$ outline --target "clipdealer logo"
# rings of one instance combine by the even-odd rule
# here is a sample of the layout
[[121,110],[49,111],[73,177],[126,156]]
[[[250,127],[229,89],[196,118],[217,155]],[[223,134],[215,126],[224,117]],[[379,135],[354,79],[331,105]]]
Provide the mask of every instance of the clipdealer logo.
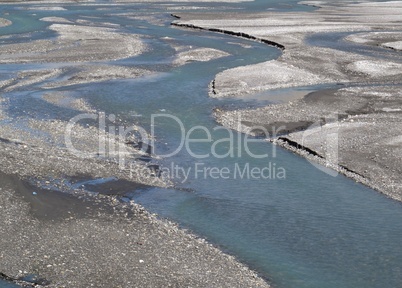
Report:
[[[198,125],[186,130],[184,124],[178,117],[168,114],[151,114],[151,132],[149,133],[142,127],[137,125],[125,126],[117,126],[115,122],[117,117],[113,114],[106,116],[104,112],[97,114],[80,114],[70,120],[66,127],[65,134],[65,142],[68,149],[74,156],[85,158],[91,158],[95,156],[116,156],[120,158],[119,163],[124,164],[124,157],[127,153],[126,145],[127,139],[133,139],[138,143],[142,143],[144,147],[152,147],[152,154],[160,158],[168,158],[173,157],[182,152],[185,151],[193,158],[198,160],[213,157],[218,159],[231,158],[240,158],[245,154],[254,159],[262,159],[270,157],[266,151],[263,153],[255,153],[250,147],[251,143],[266,142],[265,138],[258,138],[248,135],[243,136],[239,133],[236,133],[230,129],[218,125],[210,130],[204,126]],[[97,131],[98,143],[98,147],[92,151],[84,151],[76,147],[73,140],[75,133],[74,129],[85,121],[97,121],[98,127]],[[171,121],[178,128],[179,134],[178,146],[167,152],[159,151],[156,144],[158,137],[155,127],[159,126],[157,120],[162,122]],[[208,151],[199,152],[193,149],[193,145],[199,144],[208,143],[210,144]],[[213,134],[219,131],[225,131],[227,136],[214,141]],[[255,126],[256,129],[263,129],[264,135],[272,136],[264,127]],[[276,158],[276,147],[272,145],[272,158]],[[218,149],[223,146],[228,147],[225,149]],[[273,133],[272,137],[277,136]]]
[[[221,126],[210,128],[200,125],[193,126],[186,129],[184,123],[176,116],[169,114],[151,114],[149,134],[143,127],[136,125],[118,125],[114,114],[107,115],[101,112],[97,114],[80,114],[70,120],[65,131],[65,141],[67,149],[75,156],[85,158],[103,157],[115,159],[118,163],[121,170],[130,169],[130,173],[138,178],[155,176],[172,179],[183,183],[190,178],[199,179],[286,179],[286,170],[272,161],[277,156],[277,145],[265,146],[272,147],[272,151],[262,150],[253,150],[253,143],[266,142],[268,138],[276,138],[280,131],[287,130],[284,126],[273,128],[271,132],[262,126],[249,127],[250,131],[257,131],[264,137],[255,137],[247,134],[243,135],[232,130]],[[321,122],[316,123],[303,132],[302,146],[318,133],[322,138],[323,131],[328,132],[325,141],[328,163],[337,163],[338,140],[337,135],[338,131],[334,128],[337,122],[331,120],[333,130],[324,129]],[[171,163],[165,166],[153,165],[159,167],[152,169],[145,165],[134,165],[129,161],[131,153],[127,146],[128,142],[137,144],[137,148],[143,153],[158,159],[172,159]],[[83,124],[91,121],[92,127],[97,126],[95,130],[97,141],[97,147],[92,147],[94,151],[85,151],[77,145],[76,129],[83,129]],[[166,122],[173,126],[178,137],[175,146],[168,149],[160,149],[158,143],[160,134],[156,129]],[[185,167],[173,162],[178,153],[186,153],[194,160],[191,167]],[[219,159],[231,158],[239,161],[228,161],[234,165],[221,167],[216,165],[218,161],[205,161],[210,158]],[[311,161],[312,165],[330,175],[335,177],[338,172]],[[244,159],[257,159],[257,161],[251,161],[244,163]],[[251,164],[258,161],[259,165]],[[216,163],[209,166],[208,162]],[[240,125],[242,119],[237,119]],[[204,148],[199,149],[200,145]]]

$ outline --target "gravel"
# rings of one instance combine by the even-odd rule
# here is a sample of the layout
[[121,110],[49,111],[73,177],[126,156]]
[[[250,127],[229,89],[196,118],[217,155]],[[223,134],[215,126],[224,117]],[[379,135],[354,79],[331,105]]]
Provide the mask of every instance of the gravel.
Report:
[[[234,68],[222,72],[217,75],[213,83],[210,95],[213,97],[242,96],[269,89],[304,86],[322,83],[337,83],[366,82],[367,75],[381,81],[399,81],[402,73],[400,68],[401,60],[394,60],[399,63],[391,63],[378,57],[332,48],[309,45],[305,38],[313,34],[347,32],[353,35],[346,39],[351,40],[355,34],[361,36],[362,31],[374,30],[378,35],[384,33],[388,40],[391,34],[394,40],[400,35],[401,24],[396,19],[401,17],[402,9],[400,2],[362,3],[353,3],[345,2],[341,5],[327,1],[309,1],[302,4],[318,6],[322,8],[311,12],[269,12],[248,14],[244,13],[183,13],[175,16],[180,18],[173,23],[178,26],[202,29],[245,37],[283,48],[283,55],[276,60],[258,64]],[[392,70],[393,79],[378,79],[384,76],[384,69]]]
[[[133,202],[123,203],[114,198],[106,197],[87,200],[70,197],[35,187],[13,176],[0,174],[2,184],[0,201],[2,224],[0,228],[0,264],[0,268],[3,273],[14,278],[21,278],[33,275],[36,283],[49,284],[45,287],[205,287],[269,287],[261,278],[230,256],[224,254],[204,241],[179,228],[174,224],[164,220],[160,220]],[[47,209],[50,216],[53,208],[58,217],[44,217],[35,210],[39,205],[41,210]],[[31,194],[36,190],[36,195]]]
[[[153,187],[173,187],[169,180],[157,176],[158,159],[147,151],[146,146],[132,135],[122,140],[103,131],[95,121],[81,121],[71,129],[71,142],[77,152],[67,145],[65,137],[70,118],[80,113],[87,113],[99,117],[99,113],[70,86],[75,85],[146,76],[156,72],[134,67],[125,67],[105,62],[139,55],[149,49],[140,36],[121,32],[114,23],[94,23],[89,20],[46,17],[41,20],[53,23],[49,27],[58,34],[53,40],[37,40],[0,46],[0,63],[45,63],[36,70],[21,70],[5,75],[0,85],[4,93],[0,97],[0,182],[0,216],[2,223],[0,230],[0,279],[13,280],[23,287],[258,287],[270,287],[264,280],[233,257],[226,254],[173,223],[160,219],[124,196],[128,192],[140,192]],[[206,61],[227,55],[221,51],[199,48],[180,51],[177,61]],[[128,126],[134,123],[124,123],[117,114],[112,124]],[[33,10],[50,10],[52,6],[39,6]],[[99,150],[100,141],[106,144],[105,152]]]
[[[269,140],[307,158],[319,163],[333,171],[340,172],[381,192],[394,199],[402,201],[401,158],[402,142],[400,136],[402,132],[401,93],[402,55],[387,48],[398,49],[402,27],[400,20],[402,5],[400,1],[386,2],[350,2],[312,1],[305,1],[301,3],[321,8],[310,12],[266,12],[257,14],[237,13],[185,13],[178,15],[175,25],[184,27],[202,29],[250,38],[282,48],[283,54],[278,60],[226,70],[217,75],[211,85],[211,97],[242,96],[265,90],[330,83],[336,88],[318,91],[291,102],[254,109],[231,111],[220,108],[215,109],[214,114],[218,122],[225,126],[247,133],[265,136]],[[344,32],[345,38],[332,45],[313,46],[306,38],[319,33],[335,33]],[[341,49],[349,44],[345,41],[382,48],[381,53],[361,53],[362,49]],[[390,57],[382,58],[385,52]]]
[[53,24],[48,28],[60,34],[55,41],[49,40],[38,40],[17,44],[0,45],[0,63],[34,63],[41,62],[45,63],[54,62],[81,62],[122,59],[138,55],[144,52],[147,48],[138,35],[121,33],[114,29],[110,28],[86,26],[82,25],[62,24]]
[[206,48],[193,48],[191,47],[190,49],[182,51],[177,52],[176,58],[173,62],[174,65],[180,66],[190,62],[198,61],[199,62],[205,62],[227,56],[229,56],[229,54],[223,51],[217,50],[218,49]]
[[[402,172],[401,162],[402,140],[400,136],[402,132],[401,124],[402,118],[402,94],[401,86],[356,86],[352,87],[318,91],[308,94],[302,99],[283,104],[271,105],[263,108],[233,111],[215,110],[215,116],[220,124],[242,132],[266,137],[271,141],[293,151],[298,154],[346,175],[377,190],[394,199],[402,201],[402,180],[400,176]],[[331,137],[335,137],[336,146],[331,147]],[[265,128],[268,134],[261,129]]]

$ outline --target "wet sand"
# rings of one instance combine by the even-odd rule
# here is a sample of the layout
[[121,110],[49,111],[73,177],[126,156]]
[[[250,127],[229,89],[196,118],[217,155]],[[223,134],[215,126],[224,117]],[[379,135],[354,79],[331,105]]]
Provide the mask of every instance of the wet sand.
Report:
[[78,62],[122,59],[140,54],[146,50],[146,45],[141,41],[137,35],[118,33],[111,28],[105,28],[66,24],[53,24],[48,28],[58,33],[57,41],[47,40],[38,40],[20,44],[9,44],[0,46],[0,63],[22,63],[55,62]]
[[17,177],[0,174],[2,184],[0,200],[2,223],[0,228],[1,266],[2,273],[16,279],[36,274],[30,282],[42,284],[46,287],[211,287],[269,287],[264,281],[232,257],[224,254],[204,241],[179,228],[175,224],[158,219],[133,202],[125,203],[111,196],[86,198],[81,199],[58,192],[41,189],[21,180]]
[[[272,142],[331,169],[339,172],[379,191],[394,199],[402,201],[402,184],[400,176],[402,172],[400,153],[402,149],[400,136],[401,132],[400,124],[402,120],[401,110],[402,100],[401,87],[378,86],[374,87],[360,87],[333,89],[314,92],[307,95],[302,99],[296,100],[290,103],[267,106],[263,108],[235,111],[215,110],[215,116],[222,125],[247,133],[267,137]],[[331,144],[331,137],[335,137],[336,143]],[[252,127],[264,127],[267,132],[259,128]]]
[[186,47],[177,47],[178,54],[177,54],[176,58],[173,62],[173,64],[178,66],[183,65],[189,62],[193,62],[196,61],[200,62],[204,62],[223,57],[228,56],[229,54],[223,51],[217,50],[218,49],[204,48],[197,48],[193,49],[193,48],[186,49]]
[[[260,134],[264,130],[252,126],[265,127],[267,140],[291,150],[330,169],[340,172],[381,192],[394,199],[402,201],[401,156],[402,143],[400,137],[402,130],[401,92],[402,56],[398,50],[402,26],[400,20],[402,2],[361,3],[351,2],[334,3],[329,1],[303,1],[302,4],[316,6],[317,10],[310,12],[269,12],[257,14],[237,13],[189,13],[177,15],[175,25],[187,28],[209,30],[262,41],[283,48],[283,54],[279,59],[258,64],[226,70],[217,75],[211,85],[210,97],[236,97],[270,89],[277,89],[327,83],[333,84],[333,89],[311,93],[304,97],[284,104],[272,105],[263,108],[233,111],[226,111],[220,108],[213,111],[217,121],[223,125],[249,134]],[[332,40],[334,48],[324,45],[315,45],[310,43],[314,35],[339,35],[344,33],[340,40]],[[368,47],[351,46],[347,42]],[[336,137],[334,144],[329,137]]]

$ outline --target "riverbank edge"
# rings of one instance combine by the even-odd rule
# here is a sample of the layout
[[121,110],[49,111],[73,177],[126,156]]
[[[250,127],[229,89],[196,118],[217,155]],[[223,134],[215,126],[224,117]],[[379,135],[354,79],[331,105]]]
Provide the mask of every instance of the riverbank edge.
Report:
[[[360,183],[393,200],[402,202],[402,198],[398,195],[388,192],[384,185],[382,185],[377,181],[369,179],[364,173],[358,173],[346,165],[342,165],[329,162],[317,151],[308,147],[303,146],[303,144],[297,141],[292,140],[286,137],[290,132],[279,137],[272,138],[268,138],[267,141],[293,153],[307,160],[323,166],[326,169],[330,169],[358,183]],[[180,23],[172,22],[171,25],[174,26],[189,29],[208,31],[216,33],[225,34],[254,41],[260,42],[279,49],[283,52],[286,51],[286,45],[269,40],[254,36],[250,34],[215,28],[208,28],[186,23]],[[229,111],[222,111],[217,106],[218,114],[215,109],[211,112],[217,123],[231,129],[244,134],[253,135],[253,133],[249,133],[237,128],[239,125],[232,127],[223,123],[221,117],[224,112],[231,112]],[[215,88],[215,79],[211,81],[209,86],[210,92],[210,96],[216,95]],[[310,3],[299,3],[301,4],[315,7],[319,9],[323,7],[313,5]],[[180,15],[172,14],[170,15],[178,20],[183,19]],[[329,83],[323,82],[317,85]],[[315,91],[316,92],[323,91],[326,89]],[[283,54],[277,58],[283,57]],[[374,80],[372,84],[376,84]]]
[[395,200],[399,200],[393,198],[384,191],[381,188],[378,184],[362,175],[350,169],[346,166],[336,164],[327,162],[325,158],[316,151],[311,149],[304,146],[300,143],[287,138],[287,137],[282,136],[277,138],[268,140],[274,145],[277,145],[302,157],[308,160],[323,166],[323,167],[334,170],[336,172],[342,175],[377,191],[385,196]]
[[[48,233],[52,234],[56,240],[61,231],[53,230],[58,226],[68,225],[80,226],[80,222],[94,219],[92,225],[96,226],[105,221],[109,227],[106,229],[117,229],[125,223],[129,223],[124,233],[133,234],[132,228],[142,225],[139,230],[151,231],[158,230],[157,243],[152,244],[153,239],[134,240],[137,245],[156,246],[159,250],[173,245],[177,251],[169,251],[169,254],[174,253],[178,259],[194,258],[205,263],[198,263],[200,267],[194,270],[213,267],[218,265],[220,269],[226,270],[230,274],[235,273],[239,283],[252,287],[270,287],[268,278],[263,277],[235,256],[190,230],[166,218],[161,218],[156,214],[150,212],[141,205],[133,201],[126,202],[121,200],[119,196],[114,195],[84,196],[79,197],[38,187],[27,179],[21,178],[15,175],[10,175],[0,172],[0,179],[8,184],[0,190],[8,190],[0,205],[10,201],[11,206],[24,207],[22,215],[15,215],[17,224],[21,218],[25,227],[17,227],[23,233],[40,226],[39,231],[46,229],[44,235],[40,235],[42,241],[33,240],[39,235],[34,235],[28,242],[37,243],[41,246],[46,247]],[[8,269],[0,270],[0,279],[26,288],[67,287],[60,280],[59,276],[57,280],[48,275],[58,275],[51,271],[53,265],[49,265],[39,274],[24,274],[26,267],[20,267],[18,275]],[[170,270],[166,267],[159,267],[161,274],[151,277],[150,282],[164,280],[169,282],[175,282],[184,276],[183,282],[198,280],[195,276],[183,274],[179,279],[164,274]],[[147,263],[152,266],[153,258],[149,259],[146,254],[140,256],[139,263]],[[58,214],[57,220],[46,214],[46,207],[54,212]],[[36,203],[35,198],[39,200],[41,207],[39,213],[33,211]],[[227,277],[222,275],[221,279],[209,278],[212,283],[218,283]],[[186,256],[194,248],[198,255]],[[206,275],[200,275],[201,279],[208,276],[211,271],[203,271]],[[18,239],[12,245],[18,251]],[[41,254],[45,261],[53,257]],[[1,219],[8,221],[9,212]],[[122,252],[128,253],[127,247],[121,247]],[[179,263],[185,267],[195,263]],[[13,253],[7,249],[6,253],[2,254],[0,258],[5,259],[3,254]],[[87,279],[91,282],[101,281],[101,279]],[[178,273],[175,269],[171,269],[172,276]],[[62,248],[57,253],[65,253]],[[46,255],[51,255],[52,251],[47,251]],[[67,200],[69,204],[65,205],[63,200]],[[117,275],[125,271],[116,271]],[[110,243],[117,250],[116,244]],[[95,248],[91,253],[98,253]],[[78,224],[70,224],[76,220]],[[33,259],[29,256],[28,263]],[[72,247],[75,251],[78,247]],[[104,279],[105,284],[109,281]],[[153,287],[146,285],[142,287]],[[33,189],[38,192],[31,192]],[[14,262],[11,266],[17,265]],[[29,251],[29,247],[24,247]],[[105,287],[101,285],[97,287]]]
[[[279,43],[258,37],[246,33],[227,30],[215,28],[205,28],[201,26],[197,26],[192,24],[185,24],[173,22],[170,25],[183,28],[187,28],[197,30],[214,32],[233,36],[245,39],[257,41],[277,48],[283,51],[285,50],[285,46]],[[181,19],[181,17],[176,14],[171,14],[171,16],[177,19]]]

